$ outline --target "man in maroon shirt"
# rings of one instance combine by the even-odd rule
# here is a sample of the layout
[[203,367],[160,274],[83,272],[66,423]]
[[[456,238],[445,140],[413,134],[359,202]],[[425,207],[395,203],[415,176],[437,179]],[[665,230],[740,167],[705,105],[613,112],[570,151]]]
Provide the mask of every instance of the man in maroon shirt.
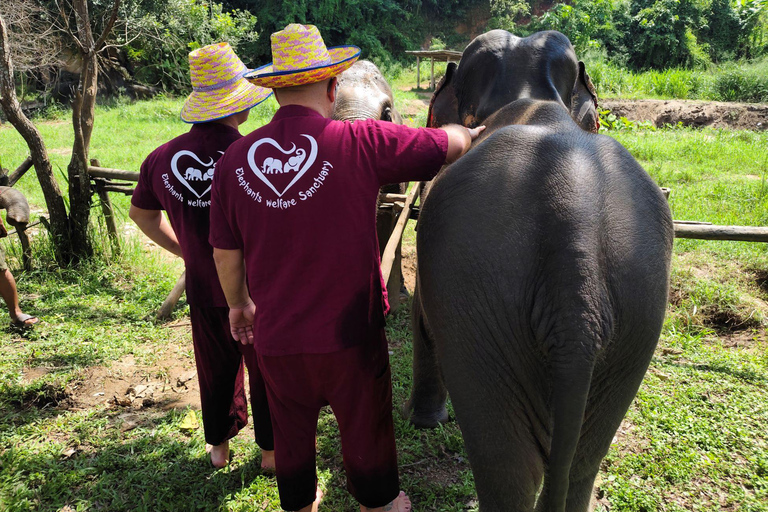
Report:
[[291,511],[316,511],[320,493],[316,491],[315,440],[318,413],[323,406],[330,405],[339,423],[348,487],[363,511],[395,510],[410,511],[410,499],[400,491],[392,416],[390,369],[384,328],[385,302],[375,228],[376,202],[380,185],[412,180],[430,180],[444,164],[461,156],[480,131],[452,125],[443,129],[418,129],[370,120],[351,123],[330,120],[336,96],[337,75],[356,61],[360,49],[353,47],[326,48],[315,26],[290,25],[272,36],[273,67],[267,66],[246,76],[252,83],[274,88],[281,107],[270,123],[232,144],[217,165],[219,170],[213,182],[210,238],[219,275],[230,309],[230,322],[235,338],[255,345],[267,389],[275,434],[277,480],[282,508]]
[[[262,468],[274,468],[273,434],[265,388],[254,350],[233,340],[229,326],[227,303],[216,275],[211,246],[208,242],[209,228],[210,192],[215,163],[231,143],[241,138],[237,127],[247,120],[250,109],[270,96],[270,90],[249,84],[243,77],[248,70],[227,43],[218,43],[191,52],[189,57],[193,91],[183,107],[181,116],[185,122],[194,123],[191,130],[154,150],[142,164],[139,182],[132,196],[130,216],[143,232],[162,247],[183,258],[186,266],[186,291],[189,304],[196,364],[198,372],[205,437],[212,464],[223,468],[229,461],[229,442],[247,423],[247,406],[244,387],[243,362],[248,370],[256,441],[262,449]],[[167,211],[170,225],[165,219],[160,210]]]

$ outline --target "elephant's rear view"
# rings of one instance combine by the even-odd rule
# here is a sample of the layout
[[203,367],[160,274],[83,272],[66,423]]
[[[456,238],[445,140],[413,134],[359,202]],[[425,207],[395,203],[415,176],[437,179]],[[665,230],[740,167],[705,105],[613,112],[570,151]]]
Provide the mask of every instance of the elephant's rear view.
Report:
[[435,398],[418,396],[421,389],[433,394],[439,387],[440,374],[417,370],[430,367],[429,350],[432,343],[464,437],[482,511],[575,511],[587,510],[598,467],[643,378],[661,332],[667,300],[673,230],[670,211],[657,185],[622,146],[609,137],[583,132],[558,103],[518,99],[489,118],[487,133],[470,151],[436,178],[421,211],[417,236],[418,268],[416,353],[413,413],[425,413]]

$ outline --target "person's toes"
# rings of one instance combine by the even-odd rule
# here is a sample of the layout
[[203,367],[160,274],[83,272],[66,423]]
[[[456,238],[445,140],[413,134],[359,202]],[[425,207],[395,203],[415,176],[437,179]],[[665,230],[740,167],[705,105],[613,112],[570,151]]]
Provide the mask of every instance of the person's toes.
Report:
[[398,497],[395,501],[397,504],[396,510],[400,512],[410,512],[412,508],[411,502],[408,496],[402,491],[401,491]]

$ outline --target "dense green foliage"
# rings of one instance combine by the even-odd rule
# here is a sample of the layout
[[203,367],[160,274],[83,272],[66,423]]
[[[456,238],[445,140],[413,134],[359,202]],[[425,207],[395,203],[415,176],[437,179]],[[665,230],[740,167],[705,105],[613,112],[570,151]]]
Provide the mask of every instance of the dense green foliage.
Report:
[[[541,30],[558,30],[568,35],[580,57],[597,50],[612,66],[637,72],[675,68],[710,70],[712,65],[759,59],[768,53],[768,0],[565,0],[553,4],[548,0],[300,0],[290,2],[276,0],[126,0],[122,2],[120,21],[113,34],[114,42],[121,45],[121,61],[138,81],[170,91],[184,93],[189,89],[187,55],[190,50],[217,41],[229,41],[248,66],[255,67],[271,60],[269,35],[292,22],[316,24],[329,46],[352,44],[361,47],[363,56],[390,70],[413,61],[404,51],[420,49],[461,49],[475,36],[490,29],[501,28],[522,36]],[[729,91],[743,88],[735,82],[753,79],[735,73],[718,97],[761,98],[760,94],[733,94]],[[97,31],[103,23],[110,1],[92,0],[93,24]],[[54,0],[37,0],[42,4],[56,12]]]
[[590,48],[602,48],[612,61],[624,64],[635,70],[662,69],[673,67],[703,67],[713,62],[756,57],[768,53],[768,2],[761,0],[575,0],[558,4],[523,28],[527,32],[546,29],[557,29],[569,36],[579,54]]
[[[289,23],[316,24],[329,46],[352,44],[361,47],[366,58],[372,58],[383,64],[405,59],[404,51],[419,48],[424,40],[433,37],[453,39],[450,33],[461,20],[469,8],[476,5],[487,5],[488,0],[461,1],[457,0],[305,0],[286,2],[279,0],[228,0],[226,4],[256,13],[260,32],[268,34],[281,29]],[[269,59],[269,38],[263,37],[256,48],[256,58]]]
[[164,0],[156,2],[139,0],[134,2],[127,2],[124,7],[124,18],[133,21],[126,50],[135,78],[141,82],[160,86],[166,90],[185,89],[189,81],[188,64],[188,53],[196,48],[219,41],[227,41],[242,54],[247,49],[247,45],[257,40],[258,34],[255,29],[257,18],[248,12],[239,10],[225,11],[221,3],[208,3],[198,0]]

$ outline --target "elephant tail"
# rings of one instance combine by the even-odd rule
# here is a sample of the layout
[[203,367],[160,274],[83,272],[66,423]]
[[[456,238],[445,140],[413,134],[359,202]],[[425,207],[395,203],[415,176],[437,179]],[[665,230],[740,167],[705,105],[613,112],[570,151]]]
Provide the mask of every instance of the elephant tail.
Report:
[[552,399],[551,399],[553,427],[547,473],[541,498],[546,501],[538,505],[536,510],[557,511],[564,511],[568,493],[570,472],[580,437],[590,386],[593,366],[585,362],[581,365],[576,365],[569,367],[567,362],[553,371]]

